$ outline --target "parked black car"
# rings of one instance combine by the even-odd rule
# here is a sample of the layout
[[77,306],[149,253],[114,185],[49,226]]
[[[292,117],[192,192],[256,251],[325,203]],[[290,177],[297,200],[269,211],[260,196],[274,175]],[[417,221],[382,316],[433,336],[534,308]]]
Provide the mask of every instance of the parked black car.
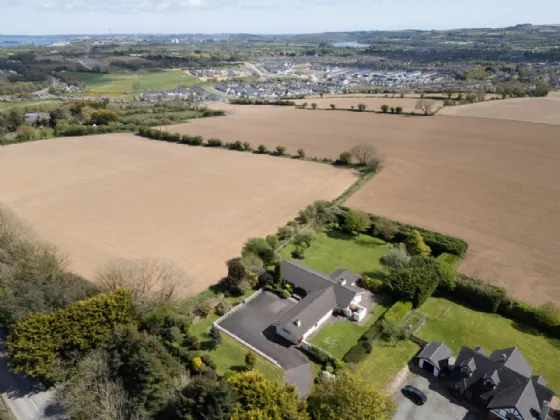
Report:
[[402,393],[417,405],[422,405],[427,401],[427,397],[422,391],[415,387],[411,385],[407,385],[402,389]]

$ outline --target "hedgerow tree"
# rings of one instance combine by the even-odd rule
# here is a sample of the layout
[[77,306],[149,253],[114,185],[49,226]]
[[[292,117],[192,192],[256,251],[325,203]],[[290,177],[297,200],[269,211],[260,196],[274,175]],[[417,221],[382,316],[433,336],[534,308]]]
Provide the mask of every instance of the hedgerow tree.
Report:
[[388,277],[386,283],[398,299],[404,301],[411,301],[416,308],[421,306],[433,293],[439,284],[443,282],[443,277],[436,260],[432,257],[420,256],[416,256],[412,258],[408,267],[396,268],[391,269]]
[[277,235],[271,234],[266,237],[267,244],[268,243],[272,249],[276,250],[280,246],[280,242]]
[[27,319],[16,323],[8,339],[8,352],[14,371],[23,372],[31,376],[50,382],[55,382],[65,378],[74,362],[106,342],[109,338],[114,327],[132,322],[132,307],[130,293],[122,288],[107,294],[101,294],[85,301],[76,302],[65,308],[49,314],[33,313]]
[[201,420],[229,420],[234,413],[237,401],[237,396],[231,385],[226,381],[218,380],[200,375],[202,376],[195,376],[191,382],[177,394],[164,410],[156,416],[156,420],[180,420],[184,419]]
[[371,220],[368,214],[359,210],[348,210],[344,215],[344,222],[342,226],[343,230],[349,233],[361,233],[365,231],[370,228],[371,224]]
[[254,254],[261,258],[264,264],[267,266],[271,265],[274,261],[275,257],[273,249],[266,239],[260,238],[250,238],[245,244],[242,250],[242,255],[245,256],[248,254]]
[[304,158],[306,154],[305,153],[304,149],[301,148],[297,150],[297,154],[299,158]]
[[375,223],[373,231],[375,235],[382,238],[387,241],[389,241],[393,239],[398,230],[398,226],[392,221],[386,218],[380,217]]
[[352,162],[352,154],[349,152],[344,152],[342,153],[341,153],[338,160],[340,164],[345,165],[350,165]]
[[91,124],[102,125],[107,125],[112,122],[117,122],[121,119],[115,112],[110,110],[100,109],[92,114],[90,120]]
[[431,254],[431,250],[429,246],[425,243],[424,239],[418,230],[412,230],[406,240],[406,247],[408,252],[413,256],[428,256]]
[[186,372],[182,364],[170,354],[156,337],[138,333],[135,327],[116,329],[106,346],[109,354],[109,366],[112,372],[122,378],[124,388],[132,399],[140,406],[145,414],[152,415],[159,412],[168,402],[173,394],[174,389],[186,380]]
[[417,101],[416,106],[415,104],[415,109],[420,110],[427,116],[428,115],[432,112],[435,105],[435,101],[420,99],[422,100]]
[[284,155],[286,151],[286,147],[284,146],[278,145],[280,146],[276,146],[276,151],[278,155],[282,156]]
[[315,110],[317,107],[317,103],[312,103],[311,105],[313,110]]
[[369,161],[379,155],[376,150],[373,146],[365,144],[360,144],[362,145],[357,145],[352,148],[350,152],[353,158],[361,165],[367,165]]
[[364,112],[367,108],[367,105],[363,103],[359,103],[361,104],[358,104],[358,109],[360,112]]
[[389,110],[389,106],[385,104],[381,106],[381,109],[383,113],[387,113]]
[[380,420],[392,420],[396,409],[396,403],[388,396],[384,395],[359,373],[348,368],[338,371],[335,379],[324,378],[314,385],[308,397],[309,412],[314,420],[352,420],[357,419]]
[[249,371],[232,376],[228,381],[236,393],[238,398],[238,402],[232,420],[251,419],[306,420],[310,418],[307,413],[307,406],[305,400],[300,400],[294,385],[287,385],[269,381],[256,371]]

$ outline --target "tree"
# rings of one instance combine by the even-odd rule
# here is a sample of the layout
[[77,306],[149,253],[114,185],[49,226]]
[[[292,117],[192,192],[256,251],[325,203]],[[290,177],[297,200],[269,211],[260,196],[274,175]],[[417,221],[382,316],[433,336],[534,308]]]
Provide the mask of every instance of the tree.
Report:
[[431,254],[431,250],[424,240],[422,236],[418,230],[412,230],[412,231],[407,238],[406,243],[406,247],[408,252],[413,256],[428,256]]
[[215,311],[218,316],[222,316],[224,315],[232,309],[232,306],[230,302],[226,300],[222,300],[215,306]]
[[269,244],[271,248],[275,250],[279,248],[280,244],[280,240],[279,240],[277,235],[271,234],[266,237],[266,238],[267,243]]
[[80,112],[79,112],[81,120],[86,123],[90,121],[92,119],[93,115],[95,112],[93,108],[89,106],[85,106],[81,108],[80,107]]
[[284,155],[286,151],[286,147],[284,146],[276,146],[276,151],[278,155],[282,156]]
[[411,261],[411,257],[408,253],[404,245],[402,243],[396,245],[392,247],[386,255],[381,258],[381,262],[388,267],[396,269],[405,268],[409,266]]
[[365,231],[370,228],[371,224],[371,220],[368,214],[359,210],[348,210],[344,215],[344,220],[343,227],[344,231],[351,233],[361,233]]
[[[241,262],[245,267],[248,273],[254,273],[258,275],[264,271],[264,265],[263,261],[259,256],[252,253],[248,253],[243,257]],[[267,243],[274,242],[272,240],[272,238],[270,242],[267,237]]]
[[90,123],[98,125],[107,125],[112,122],[118,122],[120,119],[118,115],[114,111],[102,109],[93,113],[91,116]]
[[320,97],[323,98],[324,94],[322,93],[320,93]]
[[540,82],[539,81],[536,85],[535,89],[532,91],[532,95],[538,97],[546,97],[552,89],[551,86],[546,83]]
[[315,205],[313,204],[309,204],[305,209],[300,211],[299,213],[299,217],[302,223],[308,223],[317,216],[317,209]]
[[133,326],[116,330],[107,344],[107,350],[109,354],[109,366],[111,370],[122,378],[124,388],[132,399],[141,406],[143,411],[150,416],[159,412],[170,400],[176,390],[183,386],[186,379],[186,373],[182,364],[170,354],[156,337],[138,333]]
[[249,254],[254,254],[261,258],[261,259],[266,267],[274,263],[275,257],[273,248],[269,244],[266,239],[260,238],[250,238],[245,244],[242,250],[242,256],[245,256]]
[[352,148],[350,152],[353,158],[361,165],[367,165],[370,160],[378,156],[376,149],[372,145],[362,144],[361,145],[357,145]]
[[51,383],[64,379],[74,362],[105,343],[109,338],[114,327],[129,323],[132,319],[132,310],[130,293],[123,289],[119,289],[107,294],[100,294],[88,300],[73,303],[67,307],[49,314],[33,313],[26,319],[15,324],[12,330],[7,343],[8,353],[12,363],[12,369],[16,372],[22,372],[34,377]]
[[245,369],[249,371],[254,369],[256,361],[256,359],[255,355],[252,351],[248,351],[245,356]]
[[367,106],[368,105],[362,103],[358,104],[358,109],[360,112],[364,112],[367,108]]
[[347,368],[338,371],[335,379],[322,378],[313,387],[308,397],[309,411],[313,419],[322,420],[352,420],[357,419],[380,420],[391,420],[396,410],[396,403],[389,397],[384,395],[363,376],[358,372]]
[[305,153],[304,149],[301,148],[297,150],[297,154],[299,158],[304,158],[306,154]]
[[403,107],[399,106],[398,105],[395,109],[395,110],[397,114],[401,114],[403,111]]
[[209,335],[211,338],[212,349],[216,349],[222,342],[222,337],[221,332],[216,326],[212,326],[210,330]]
[[447,290],[451,291],[455,288],[457,280],[457,272],[455,264],[445,262],[441,261],[442,262],[438,262],[440,272],[442,277],[440,285]]
[[170,404],[155,419],[168,420],[179,420],[183,419],[202,420],[229,420],[234,413],[237,401],[237,397],[231,385],[226,381],[219,381],[202,375],[200,376],[195,376],[191,382],[177,394]]
[[309,418],[307,412],[307,406],[305,400],[300,401],[298,393],[293,385],[287,385],[269,381],[264,378],[261,374],[255,371],[250,371],[238,374],[228,379],[228,381],[238,396],[238,403],[236,407],[236,412],[231,420],[252,419],[304,420]]
[[260,154],[267,154],[268,152],[268,150],[266,146],[262,144],[258,146],[258,149],[257,149]]
[[106,419],[111,420],[140,420],[141,416],[136,406],[122,386],[122,381],[118,378],[114,378],[109,368],[108,361],[109,355],[105,351],[97,350],[91,353],[78,363],[75,373],[71,380],[56,390],[55,399],[70,417],[88,420]]
[[260,287],[264,287],[268,285],[272,285],[274,282],[274,278],[269,272],[265,271],[258,278],[258,284]]
[[426,116],[432,113],[435,103],[434,101],[421,99],[421,100],[417,101],[415,107],[416,110],[421,110]]
[[330,104],[331,109],[334,110],[336,109],[336,105],[334,104]]
[[389,241],[393,239],[395,235],[398,231],[398,226],[392,221],[386,218],[381,217],[375,222],[373,231],[375,235],[380,237],[387,241]]
[[309,102],[303,102],[302,107],[304,109],[307,107],[308,103]]
[[394,321],[390,319],[382,319],[380,326],[381,328],[381,338],[386,341],[394,344],[398,341],[406,339],[408,334],[406,328],[403,326],[398,324]]
[[158,305],[172,301],[189,285],[190,280],[184,272],[173,263],[148,259],[130,260],[120,259],[108,263],[96,274],[96,282],[102,289],[109,291],[121,288],[129,290],[135,304],[142,306],[149,305]]
[[317,103],[312,103],[311,105],[313,110],[317,109]]
[[281,262],[277,262],[275,265],[274,274],[274,284],[279,285],[283,284],[283,267]]
[[391,107],[390,110],[390,111],[393,115],[395,112],[395,107]]
[[381,110],[383,113],[387,113],[389,110],[389,106],[385,104],[381,106]]
[[349,152],[344,152],[340,154],[339,159],[340,164],[348,166],[349,165],[352,163],[352,154]]

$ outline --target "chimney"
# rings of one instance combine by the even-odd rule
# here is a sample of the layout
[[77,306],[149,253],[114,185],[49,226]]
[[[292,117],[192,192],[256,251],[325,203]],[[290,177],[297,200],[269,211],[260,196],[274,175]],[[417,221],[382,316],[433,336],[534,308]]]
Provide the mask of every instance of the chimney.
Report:
[[543,404],[540,414],[539,419],[542,420],[546,420],[547,417],[549,413],[550,409],[549,401],[544,401]]
[[294,322],[294,323],[297,327],[301,327],[301,321],[300,319],[296,319]]

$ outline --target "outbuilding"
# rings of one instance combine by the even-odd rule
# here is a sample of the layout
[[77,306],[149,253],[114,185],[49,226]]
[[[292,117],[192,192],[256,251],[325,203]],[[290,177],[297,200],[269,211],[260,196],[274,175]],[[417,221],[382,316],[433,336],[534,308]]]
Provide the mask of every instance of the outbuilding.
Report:
[[426,345],[418,355],[418,363],[419,367],[438,377],[441,371],[449,365],[449,360],[453,355],[453,353],[445,344],[437,342],[431,342]]

